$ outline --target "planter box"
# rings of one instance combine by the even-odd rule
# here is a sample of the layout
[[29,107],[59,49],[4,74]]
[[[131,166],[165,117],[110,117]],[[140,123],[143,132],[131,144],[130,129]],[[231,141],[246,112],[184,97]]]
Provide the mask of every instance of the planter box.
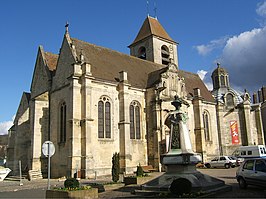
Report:
[[145,181],[146,183],[148,179],[149,179],[151,178],[143,177],[137,177],[131,176],[133,177],[124,177],[124,181],[125,185],[135,184],[140,185],[145,183]]
[[82,198],[87,198],[85,199],[94,198],[98,198],[98,189],[96,188],[90,188],[92,189],[84,190],[71,191],[61,190],[46,190],[46,198],[73,198],[71,199],[77,198],[81,199]]

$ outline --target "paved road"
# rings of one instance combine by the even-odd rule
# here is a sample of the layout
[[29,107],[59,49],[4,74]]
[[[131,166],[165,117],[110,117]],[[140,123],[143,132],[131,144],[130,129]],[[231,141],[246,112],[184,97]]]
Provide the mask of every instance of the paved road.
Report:
[[[256,187],[249,186],[247,190],[240,190],[238,186],[237,182],[235,178],[235,173],[237,168],[229,169],[199,169],[199,171],[205,174],[224,180],[226,184],[232,186],[232,191],[223,193],[220,193],[216,195],[210,197],[221,198],[266,198],[264,190],[260,188]],[[47,188],[47,181],[45,178],[44,180],[30,181],[26,181],[28,180],[23,181],[23,186],[19,186],[19,182],[14,182],[8,181],[0,182],[0,198],[45,198],[45,192]],[[99,198],[139,198],[139,196],[133,195],[130,192],[138,188],[138,186],[130,186],[122,187],[121,185],[113,189],[107,190],[105,192],[99,193]],[[63,181],[53,180],[51,182],[51,187],[59,186],[63,186]],[[87,183],[89,180],[81,180],[82,183]],[[111,180],[107,178],[106,181]]]
[[216,197],[225,198],[266,198],[266,190],[265,192],[263,188],[261,188],[253,186],[247,186],[249,187],[245,190],[239,188],[235,177],[236,173],[237,167],[236,168],[224,169],[198,169],[199,171],[203,173],[220,179],[224,181],[227,185],[231,185],[232,187],[232,191],[218,194]]

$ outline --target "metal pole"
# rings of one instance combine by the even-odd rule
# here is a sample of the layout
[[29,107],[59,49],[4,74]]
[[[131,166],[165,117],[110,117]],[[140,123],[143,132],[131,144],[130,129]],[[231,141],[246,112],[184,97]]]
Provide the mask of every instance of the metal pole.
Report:
[[48,188],[46,189],[50,190],[50,142],[46,143],[48,144]]
[[21,160],[19,160],[19,167],[20,181],[20,186],[22,186],[23,185],[22,180],[22,175],[21,164]]

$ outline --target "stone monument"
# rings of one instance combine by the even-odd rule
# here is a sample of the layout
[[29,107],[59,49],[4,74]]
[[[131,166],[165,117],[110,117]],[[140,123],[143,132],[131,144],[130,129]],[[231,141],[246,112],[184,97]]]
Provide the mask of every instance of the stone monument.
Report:
[[166,172],[162,175],[142,185],[142,190],[156,193],[161,192],[170,192],[173,194],[181,195],[183,194],[201,192],[209,193],[215,190],[231,189],[231,187],[226,186],[223,181],[201,173],[196,169],[196,164],[202,161],[201,154],[193,152],[188,129],[186,123],[188,116],[180,110],[182,104],[189,105],[186,101],[182,99],[177,96],[176,95],[174,101],[171,103],[177,110],[171,111],[165,123],[170,129],[170,134],[169,147],[168,152],[161,157],[163,165],[166,167]]

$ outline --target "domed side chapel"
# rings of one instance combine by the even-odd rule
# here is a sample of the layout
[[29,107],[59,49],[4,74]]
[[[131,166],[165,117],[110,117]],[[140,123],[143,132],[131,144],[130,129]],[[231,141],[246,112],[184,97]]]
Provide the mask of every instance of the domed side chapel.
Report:
[[115,152],[119,152],[121,172],[130,173],[136,171],[137,165],[151,165],[160,172],[162,168],[160,156],[167,152],[169,143],[169,129],[165,123],[170,110],[175,110],[171,103],[176,95],[188,102],[189,106],[182,106],[182,110],[188,114],[188,127],[194,151],[201,154],[204,162],[218,155],[230,155],[238,147],[242,145],[264,144],[264,138],[259,104],[252,105],[248,93],[241,96],[229,86],[229,74],[219,64],[212,75],[214,90],[210,93],[197,74],[190,73],[179,69],[178,60],[178,43],[171,38],[156,18],[148,16],[143,23],[134,41],[129,45],[130,55],[125,54],[85,42],[71,37],[67,25],[59,55],[45,52],[41,45],[37,55],[30,93],[23,93],[13,126],[9,131],[9,138],[7,167],[11,168],[14,174],[19,172],[18,161],[21,160],[22,170],[29,173],[32,178],[47,177],[47,158],[42,153],[42,144],[49,139],[55,146],[55,153],[51,158],[51,177],[73,176],[78,171],[82,178],[92,178],[96,175],[111,175],[112,157]]

